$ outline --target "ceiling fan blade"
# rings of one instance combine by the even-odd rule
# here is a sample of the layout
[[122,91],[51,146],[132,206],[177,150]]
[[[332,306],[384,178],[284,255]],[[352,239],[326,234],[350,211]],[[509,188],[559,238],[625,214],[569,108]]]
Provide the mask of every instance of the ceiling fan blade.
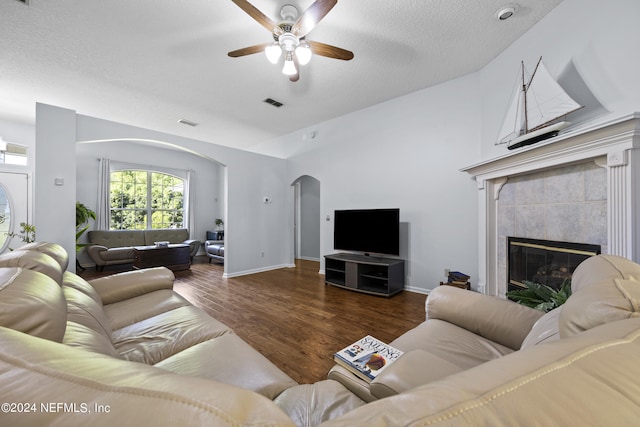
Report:
[[273,33],[280,34],[284,31],[272,20],[264,14],[249,2],[245,0],[230,0],[233,2],[256,21],[269,31]]
[[354,56],[353,52],[347,50],[323,43],[319,42],[311,41],[306,41],[309,46],[314,54],[331,58],[343,60],[351,60]]
[[319,21],[323,19],[333,7],[337,4],[337,0],[316,0],[298,19],[292,27],[291,32],[299,38],[303,37],[311,31]]
[[265,43],[262,44],[251,46],[228,52],[228,56],[233,57],[239,57],[253,54],[263,52],[267,46],[269,46],[273,43]]

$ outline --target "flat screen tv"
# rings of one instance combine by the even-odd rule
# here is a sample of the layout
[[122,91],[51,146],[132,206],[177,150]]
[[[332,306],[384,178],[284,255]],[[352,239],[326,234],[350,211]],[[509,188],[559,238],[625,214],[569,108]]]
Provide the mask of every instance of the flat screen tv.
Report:
[[399,255],[399,209],[363,209],[361,210],[336,210],[334,216],[334,250],[345,250],[387,255]]

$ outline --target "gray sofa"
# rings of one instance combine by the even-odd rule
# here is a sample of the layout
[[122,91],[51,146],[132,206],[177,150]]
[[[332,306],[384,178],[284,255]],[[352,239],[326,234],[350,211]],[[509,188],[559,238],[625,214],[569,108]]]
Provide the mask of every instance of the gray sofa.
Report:
[[152,230],[93,230],[88,232],[88,237],[90,246],[87,247],[87,253],[94,262],[98,271],[103,270],[105,266],[133,263],[134,259],[134,255],[133,248],[137,246],[149,246],[161,241],[167,241],[171,244],[188,244],[190,247],[190,253],[191,259],[196,254],[200,246],[200,241],[189,239],[189,233],[187,229],[154,229]]

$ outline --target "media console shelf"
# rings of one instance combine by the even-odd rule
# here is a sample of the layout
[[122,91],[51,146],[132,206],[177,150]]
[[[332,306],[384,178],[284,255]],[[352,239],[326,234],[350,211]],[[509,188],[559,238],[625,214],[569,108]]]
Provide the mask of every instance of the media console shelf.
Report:
[[325,283],[331,285],[355,291],[389,297],[403,290],[405,285],[405,275],[404,260],[399,259],[343,253],[325,255]]

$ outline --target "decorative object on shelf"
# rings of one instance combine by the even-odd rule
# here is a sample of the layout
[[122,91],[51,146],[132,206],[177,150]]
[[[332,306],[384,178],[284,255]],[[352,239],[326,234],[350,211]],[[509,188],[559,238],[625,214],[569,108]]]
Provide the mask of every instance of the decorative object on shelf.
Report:
[[534,282],[524,281],[524,285],[526,285],[526,289],[511,290],[505,294],[508,298],[520,304],[546,312],[550,311],[564,304],[571,294],[571,281],[566,279],[558,289],[549,286]]
[[349,60],[354,57],[353,53],[347,50],[319,42],[309,41],[304,38],[329,12],[337,4],[337,0],[316,0],[301,16],[295,6],[287,4],[282,7],[280,14],[283,21],[276,23],[266,16],[246,0],[231,0],[238,6],[266,29],[272,33],[274,42],[265,43],[244,48],[229,52],[228,57],[240,57],[264,51],[269,61],[274,64],[278,63],[280,57],[284,56],[283,74],[288,75],[291,82],[299,81],[299,65],[305,65],[311,60],[312,54],[343,60]]
[[396,360],[404,354],[403,351],[397,349],[369,335],[355,342],[334,354],[334,361],[365,381],[370,382],[391,365]]
[[498,142],[495,144],[509,144],[507,149],[513,149],[532,144],[555,136],[563,129],[570,125],[570,122],[559,120],[567,115],[584,107],[574,101],[562,88],[550,74],[540,58],[534,72],[527,81],[524,62],[521,63],[521,77],[516,84],[509,107],[503,123]]
[[222,219],[218,218],[216,218],[215,221],[216,230],[223,230],[224,228],[224,223]]

